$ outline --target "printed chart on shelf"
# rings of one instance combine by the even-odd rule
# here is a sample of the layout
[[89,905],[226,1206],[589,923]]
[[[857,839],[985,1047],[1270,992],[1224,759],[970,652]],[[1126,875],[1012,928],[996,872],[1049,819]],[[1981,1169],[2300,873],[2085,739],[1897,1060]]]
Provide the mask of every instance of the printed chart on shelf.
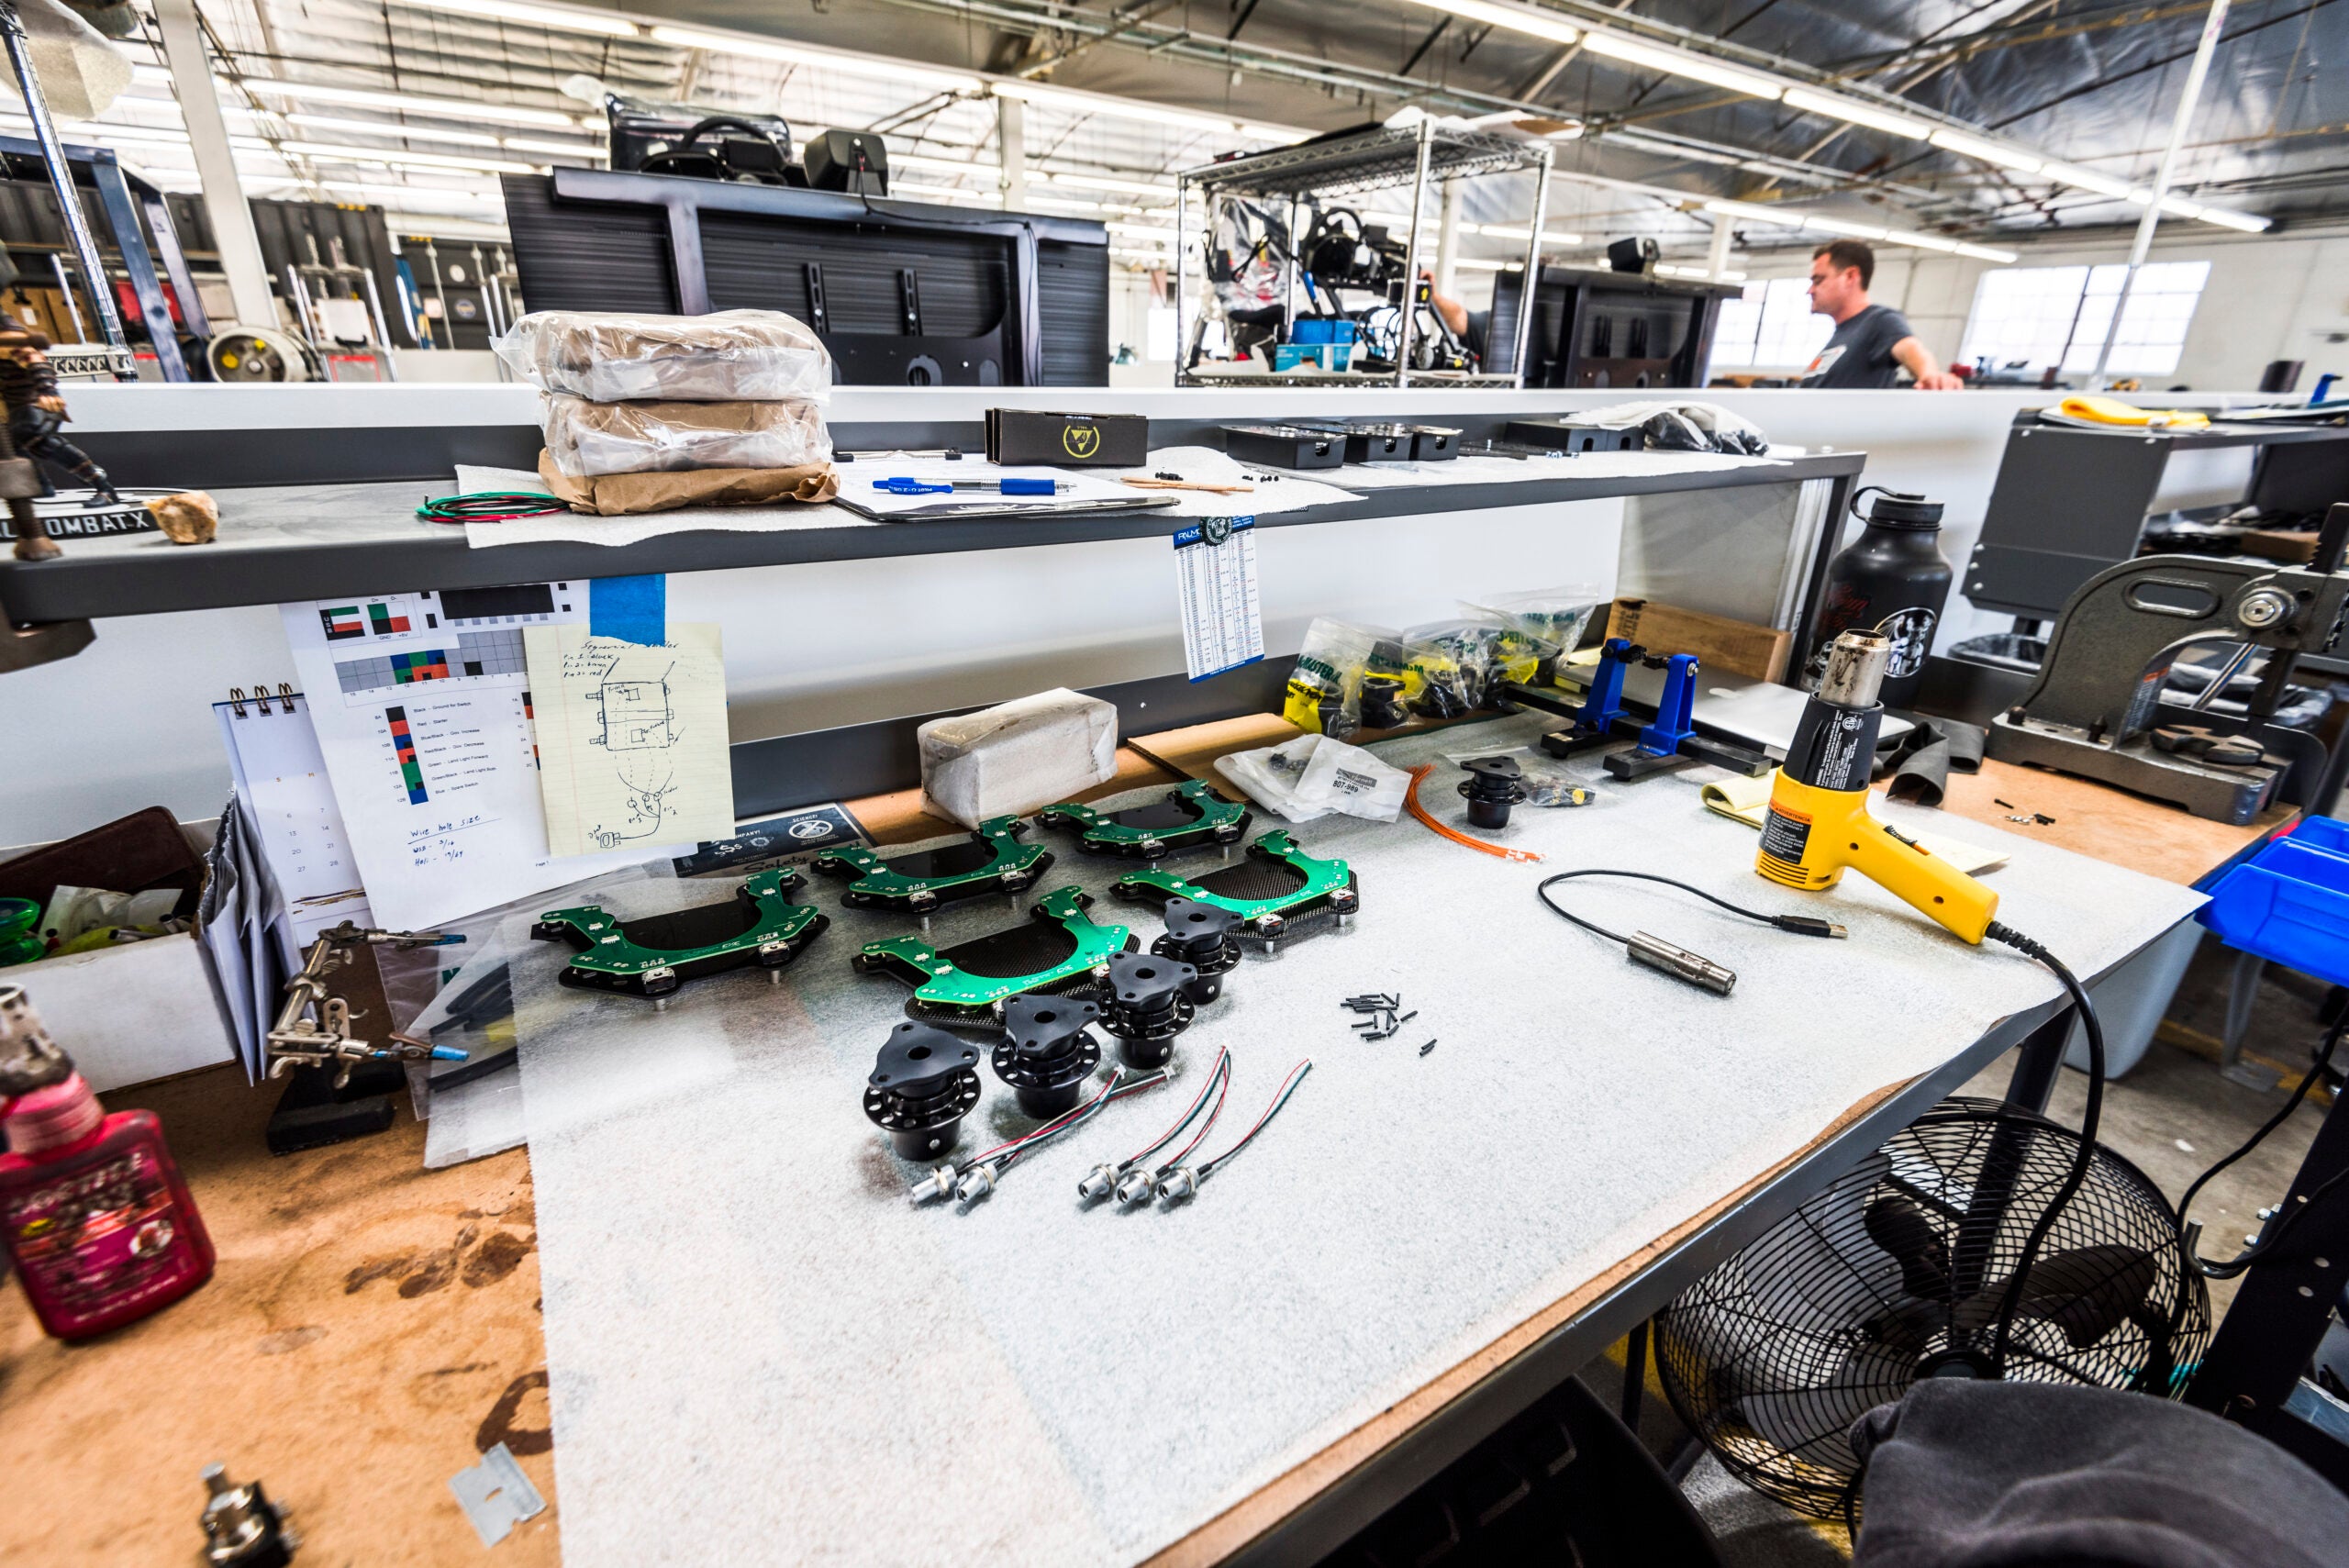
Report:
[[475,589],[345,597],[284,605],[281,615],[374,917],[391,929],[417,929],[512,900],[637,858],[629,853],[560,859],[549,853],[523,635],[528,628],[585,624],[588,615],[588,584],[557,582]]

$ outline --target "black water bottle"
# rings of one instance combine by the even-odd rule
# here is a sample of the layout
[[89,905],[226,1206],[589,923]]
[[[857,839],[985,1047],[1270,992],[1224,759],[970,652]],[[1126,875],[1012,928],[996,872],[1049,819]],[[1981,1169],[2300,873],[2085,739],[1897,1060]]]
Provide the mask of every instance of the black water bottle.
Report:
[[[1805,668],[1805,688],[1816,690],[1829,651],[1838,634],[1850,629],[1879,631],[1889,639],[1892,649],[1879,699],[1887,706],[1908,709],[1915,695],[1952,582],[1953,568],[1937,545],[1944,507],[1921,496],[1868,485],[1852,498],[1851,514],[1866,525],[1860,538],[1831,561],[1812,649]],[[1873,492],[1879,497],[1871,512],[1862,513],[1859,501]]]

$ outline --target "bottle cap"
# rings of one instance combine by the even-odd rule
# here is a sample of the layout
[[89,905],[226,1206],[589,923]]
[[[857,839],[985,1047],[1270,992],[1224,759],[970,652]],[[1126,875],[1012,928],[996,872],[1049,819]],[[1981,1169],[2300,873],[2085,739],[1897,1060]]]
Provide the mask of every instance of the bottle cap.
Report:
[[1920,530],[1938,529],[1941,526],[1944,508],[1942,503],[1931,501],[1920,495],[1878,490],[1873,509],[1863,517],[1863,520],[1875,526]]
[[0,1129],[6,1131],[10,1153],[28,1155],[72,1144],[96,1129],[106,1116],[94,1092],[77,1072],[61,1083],[36,1089],[9,1101]]
[[0,984],[0,1101],[63,1082],[73,1070],[70,1058],[51,1040],[22,986]]

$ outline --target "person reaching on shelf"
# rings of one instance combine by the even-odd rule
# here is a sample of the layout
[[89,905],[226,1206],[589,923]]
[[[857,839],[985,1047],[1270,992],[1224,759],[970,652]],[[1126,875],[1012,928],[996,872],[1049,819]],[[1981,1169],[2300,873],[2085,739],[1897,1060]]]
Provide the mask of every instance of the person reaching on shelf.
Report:
[[1835,324],[1831,337],[1798,379],[1802,387],[1830,389],[1880,389],[1893,386],[1898,369],[1908,368],[1920,391],[1961,390],[1964,380],[1948,373],[1915,336],[1904,316],[1889,306],[1872,304],[1866,293],[1876,266],[1873,248],[1857,239],[1839,239],[1819,248],[1812,257],[1809,289],[1813,313],[1829,317]]

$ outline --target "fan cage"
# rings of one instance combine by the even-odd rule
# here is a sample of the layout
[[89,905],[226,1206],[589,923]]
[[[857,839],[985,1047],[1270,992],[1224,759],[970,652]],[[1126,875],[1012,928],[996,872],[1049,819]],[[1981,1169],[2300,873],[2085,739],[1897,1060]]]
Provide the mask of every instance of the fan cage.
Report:
[[[1898,1399],[1929,1362],[1991,1351],[2005,1290],[2033,1228],[2065,1180],[2080,1144],[2078,1133],[2003,1102],[1958,1096],[1943,1102],[1679,1297],[1655,1321],[1660,1379],[1677,1415],[1735,1475],[1793,1509],[1820,1518],[1856,1518],[1858,1463],[1844,1434],[1871,1407]],[[2205,1283],[2185,1262],[2174,1210],[2155,1184],[2126,1159],[2099,1145],[2079,1191],[2056,1217],[2030,1273],[2009,1337],[2005,1377],[2137,1390],[2172,1398],[2181,1392],[2212,1331]]]

